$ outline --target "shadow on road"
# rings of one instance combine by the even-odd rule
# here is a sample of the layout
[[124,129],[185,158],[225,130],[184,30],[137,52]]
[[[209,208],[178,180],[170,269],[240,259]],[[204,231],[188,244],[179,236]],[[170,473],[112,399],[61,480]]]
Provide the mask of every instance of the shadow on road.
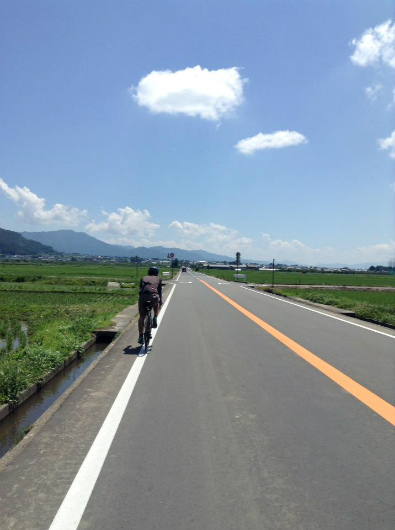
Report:
[[139,354],[141,347],[140,345],[136,347],[128,346],[123,350],[125,355],[135,355],[137,356]]

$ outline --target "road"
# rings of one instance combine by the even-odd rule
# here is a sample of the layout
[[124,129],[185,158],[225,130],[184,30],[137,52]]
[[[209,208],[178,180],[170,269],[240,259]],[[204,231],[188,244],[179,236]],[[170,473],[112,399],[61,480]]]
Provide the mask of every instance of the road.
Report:
[[[138,351],[123,344],[123,355],[112,355],[99,372],[87,378],[1,474],[0,529],[103,530],[133,529],[142,530],[230,530],[291,529],[392,530],[395,526],[395,333],[391,330],[294,303],[235,284],[188,272],[172,282],[150,353],[142,358],[133,354]],[[135,329],[122,339],[135,341]]]

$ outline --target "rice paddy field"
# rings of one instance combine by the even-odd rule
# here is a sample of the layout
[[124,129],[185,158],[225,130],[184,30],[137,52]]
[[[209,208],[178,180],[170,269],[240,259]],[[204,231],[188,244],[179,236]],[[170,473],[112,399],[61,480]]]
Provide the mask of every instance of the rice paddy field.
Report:
[[7,281],[11,281],[19,283],[27,282],[54,283],[62,280],[64,283],[69,284],[75,281],[79,284],[89,284],[90,280],[95,284],[106,285],[108,281],[130,281],[138,278],[147,273],[147,266],[142,267],[140,264],[137,268],[134,264],[80,263],[22,263],[24,262],[13,263],[5,262],[0,264],[0,282]]
[[[91,338],[93,332],[98,329],[109,326],[116,314],[137,301],[139,280],[142,276],[147,274],[147,267],[137,267],[126,264],[42,264],[6,263],[0,265],[0,403],[15,401],[18,393],[31,384],[39,382],[43,375],[67,358],[71,351],[81,348],[82,344]],[[108,282],[118,282],[121,287],[113,289],[108,288]]]

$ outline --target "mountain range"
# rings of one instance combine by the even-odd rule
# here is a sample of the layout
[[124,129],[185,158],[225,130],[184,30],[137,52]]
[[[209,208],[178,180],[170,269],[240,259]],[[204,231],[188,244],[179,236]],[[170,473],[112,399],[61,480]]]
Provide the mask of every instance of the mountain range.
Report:
[[31,240],[22,236],[21,234],[0,228],[0,254],[27,255],[35,255],[56,254],[55,250],[50,246],[45,245],[39,242]]
[[56,251],[64,253],[114,257],[126,257],[130,258],[136,256],[147,259],[153,258],[162,259],[167,259],[168,253],[174,253],[175,258],[182,260],[197,261],[231,261],[236,258],[208,252],[201,250],[185,250],[178,248],[167,248],[162,246],[148,247],[139,247],[115,245],[109,244],[99,240],[83,232],[78,232],[71,230],[57,230],[59,231],[37,232],[22,232],[22,237],[53,247]]
[[[176,259],[192,261],[234,261],[235,257],[212,253],[202,250],[186,250],[178,248],[169,248],[161,246],[149,247],[137,247],[107,244],[83,232],[78,232],[71,230],[64,230],[40,232],[24,232],[20,233],[0,228],[0,254],[35,255],[40,255],[61,253],[113,257],[125,257],[132,258],[136,256],[145,259],[167,259],[169,253],[173,253]],[[381,261],[348,265],[349,267],[355,269],[366,269],[373,265],[382,265]],[[317,267],[341,268],[347,265],[343,263],[319,263]],[[243,262],[254,262],[266,265],[272,262],[249,259],[242,259]],[[281,264],[288,265],[296,264],[282,259]]]

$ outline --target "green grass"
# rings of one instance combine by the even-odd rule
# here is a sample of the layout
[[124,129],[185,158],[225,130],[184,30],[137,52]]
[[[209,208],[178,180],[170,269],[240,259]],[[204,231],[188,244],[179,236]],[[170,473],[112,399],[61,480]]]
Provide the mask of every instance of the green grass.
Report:
[[[360,286],[368,286],[395,287],[395,275],[360,273],[352,274],[330,273],[308,273],[274,271],[274,284],[295,285],[319,285]],[[248,270],[242,272],[246,277],[247,283],[266,284],[272,285],[272,271],[260,271]],[[227,270],[224,271],[212,269],[203,269],[200,272],[222,279],[233,281],[235,272]]]
[[322,290],[307,289],[275,288],[274,292],[282,295],[301,298],[317,303],[338,307],[351,310],[355,312],[356,317],[367,320],[372,320],[387,325],[395,326],[395,292],[352,291]]
[[136,301],[138,293],[96,293],[38,293],[21,291],[19,292],[2,292],[0,299],[0,322],[5,323],[9,318],[26,323],[28,330],[28,343],[21,342],[21,347],[12,352],[10,346],[13,342],[7,341],[7,347],[0,350],[0,403],[15,401],[18,393],[31,384],[38,382],[46,373],[68,357],[71,351],[80,349],[83,343],[89,340],[93,331],[109,325],[116,314]]

